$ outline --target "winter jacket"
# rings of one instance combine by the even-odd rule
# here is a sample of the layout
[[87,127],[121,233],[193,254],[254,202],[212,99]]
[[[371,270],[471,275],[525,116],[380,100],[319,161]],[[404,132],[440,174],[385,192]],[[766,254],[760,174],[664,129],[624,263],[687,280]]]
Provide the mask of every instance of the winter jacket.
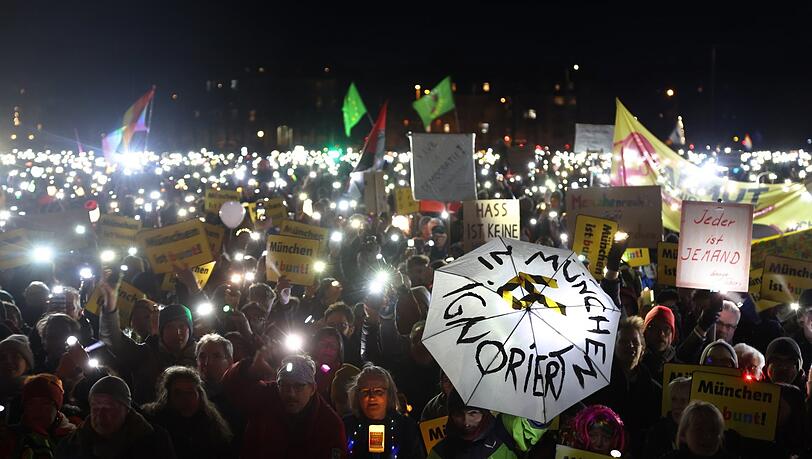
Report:
[[344,426],[340,418],[319,395],[315,394],[302,412],[294,416],[285,412],[276,382],[269,382],[260,381],[250,374],[251,360],[243,360],[229,369],[224,378],[225,391],[232,403],[247,416],[248,424],[244,434],[241,458],[347,458]]
[[132,394],[134,403],[139,405],[153,401],[155,397],[155,385],[162,372],[168,367],[177,365],[191,367],[196,367],[195,350],[195,343],[190,336],[186,346],[179,355],[172,354],[160,341],[159,336],[149,336],[143,344],[137,343],[123,333],[119,326],[119,316],[118,311],[108,312],[102,308],[100,319],[100,337],[111,349],[117,359],[119,368],[126,368],[132,370]]
[[[515,459],[531,448],[544,434],[545,430],[538,425],[526,419],[501,413],[483,433],[474,440],[464,440],[453,433],[454,429],[448,424],[446,430],[450,434],[433,447],[427,459]],[[449,418],[449,423],[454,422]]]
[[191,418],[187,418],[176,415],[167,408],[153,412],[147,408],[148,404],[145,408],[145,416],[153,426],[159,426],[166,430],[170,437],[179,459],[216,459],[236,457],[236,453],[230,449],[232,434],[222,429],[219,425],[200,412]]
[[[369,420],[364,417],[359,418],[354,415],[346,416],[343,421],[347,435],[347,444],[350,458],[357,458],[392,459],[396,458],[409,459],[421,459],[425,457],[420,433],[416,424],[410,419],[395,412],[382,421],[378,422]],[[381,424],[385,426],[384,445],[385,452],[381,453],[370,453],[368,444],[369,438],[369,425]]]
[[172,459],[176,457],[172,443],[166,431],[159,427],[151,425],[145,418],[133,410],[130,410],[120,431],[109,438],[103,438],[94,432],[89,416],[85,421],[82,427],[63,440],[59,445],[54,457],[58,459],[130,459],[153,458]]
[[61,412],[57,412],[57,416],[47,435],[33,430],[22,424],[11,426],[0,435],[0,457],[34,459],[51,459],[59,442],[76,430],[76,426],[70,422]]
[[678,425],[673,419],[669,411],[665,417],[661,418],[654,424],[646,437],[645,445],[643,451],[643,457],[650,458],[658,458],[669,452],[675,450],[675,444]]

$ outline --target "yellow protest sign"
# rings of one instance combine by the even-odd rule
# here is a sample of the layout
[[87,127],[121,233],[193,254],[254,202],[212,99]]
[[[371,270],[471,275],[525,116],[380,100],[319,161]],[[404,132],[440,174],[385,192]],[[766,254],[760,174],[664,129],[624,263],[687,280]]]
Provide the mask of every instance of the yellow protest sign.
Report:
[[329,231],[328,229],[301,223],[290,220],[284,220],[280,226],[280,233],[283,235],[293,236],[308,239],[320,241],[320,254],[325,254],[327,250]]
[[673,243],[659,242],[657,248],[657,282],[662,285],[675,286],[676,284],[676,271],[678,252],[678,243]]
[[[192,272],[197,282],[200,289],[204,288],[214,269],[216,262],[212,260],[212,262],[192,268]],[[166,291],[174,291],[177,280],[174,273],[165,273],[161,286],[161,290]]]
[[750,260],[752,269],[763,267],[765,258],[769,255],[788,257],[807,260],[812,259],[812,228],[805,230],[790,232],[753,241],[751,248],[751,258]]
[[604,455],[588,451],[586,451],[559,444],[560,445],[556,445],[556,452],[555,459],[611,459],[611,456]]
[[804,289],[812,288],[812,261],[808,261],[772,256],[767,256],[764,264],[761,288],[761,298],[782,303],[789,303],[796,302]]
[[265,210],[264,212],[266,217],[269,217],[273,219],[273,221],[277,223],[288,218],[288,211],[287,206],[282,198],[275,198],[265,202],[263,206]]
[[414,200],[411,188],[409,187],[398,187],[395,191],[395,199],[396,213],[402,215],[407,215],[413,213],[419,212],[419,201]]
[[437,418],[425,421],[419,423],[421,434],[426,452],[429,453],[435,445],[445,438],[446,434],[446,425],[448,420],[448,416]]
[[266,278],[270,281],[276,282],[280,276],[285,276],[294,284],[309,286],[313,284],[315,276],[314,264],[317,260],[320,247],[319,241],[308,239],[288,236],[270,235],[267,240]]
[[740,377],[723,375],[698,371],[693,374],[691,393],[691,400],[702,400],[713,404],[721,411],[726,427],[731,429],[743,436],[771,442],[774,438],[780,400],[780,386],[774,384],[759,382],[749,382]]
[[210,213],[217,214],[223,203],[230,201],[234,201],[239,202],[241,197],[240,193],[238,191],[230,190],[221,190],[207,189],[205,192],[204,204],[205,212]]
[[748,292],[755,303],[757,312],[760,312],[776,306],[781,303],[761,298],[761,289],[763,272],[763,268],[751,269],[749,273],[749,285]]
[[581,255],[589,261],[589,270],[597,281],[603,279],[603,273],[608,255],[613,243],[613,238],[618,228],[617,223],[611,220],[584,215],[577,215],[574,238],[572,249],[575,254]]
[[671,400],[669,383],[678,377],[690,377],[696,371],[710,372],[737,377],[741,376],[740,370],[723,367],[715,367],[699,365],[668,363],[664,365],[662,385],[662,394],[661,415],[665,417],[671,408]]
[[628,248],[625,252],[621,258],[628,263],[632,267],[637,267],[646,266],[651,263],[650,256],[648,248]]
[[139,244],[143,247],[155,273],[162,273],[173,272],[176,268],[183,269],[204,264],[214,260],[206,232],[202,222],[197,219],[193,219],[161,228],[148,230],[140,232],[138,236]]
[[212,255],[216,258],[221,252],[225,234],[225,228],[218,225],[206,223],[204,226]]
[[27,236],[27,231],[23,229],[19,229],[11,231],[0,233],[0,269],[4,270],[26,265],[31,262],[31,246]]
[[[121,282],[118,292],[118,298],[116,304],[118,311],[119,309],[120,327],[123,329],[128,327],[130,322],[130,318],[135,302],[139,299],[146,298],[146,295],[137,288],[126,282]],[[97,286],[89,298],[85,309],[90,312],[96,315],[100,315],[100,311],[103,306],[103,299],[101,289]]]
[[255,202],[243,202],[242,205],[246,209],[248,213],[252,223],[255,223],[257,220],[257,203]]
[[97,226],[97,234],[102,245],[107,245],[115,247],[127,247],[134,245],[137,234],[142,228],[142,222],[133,218],[108,214],[102,214]]

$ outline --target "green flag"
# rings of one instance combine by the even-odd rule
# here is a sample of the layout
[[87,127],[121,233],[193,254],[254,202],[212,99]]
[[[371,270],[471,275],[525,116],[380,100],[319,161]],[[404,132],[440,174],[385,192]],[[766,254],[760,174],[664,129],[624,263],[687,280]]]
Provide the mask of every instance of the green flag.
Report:
[[455,106],[452,91],[452,84],[450,76],[442,80],[429,94],[422,97],[413,103],[413,107],[418,113],[424,125],[428,127],[433,120],[453,109]]
[[349,137],[351,130],[367,112],[367,110],[353,81],[351,84],[345,97],[342,109],[343,113],[344,126],[347,137]]

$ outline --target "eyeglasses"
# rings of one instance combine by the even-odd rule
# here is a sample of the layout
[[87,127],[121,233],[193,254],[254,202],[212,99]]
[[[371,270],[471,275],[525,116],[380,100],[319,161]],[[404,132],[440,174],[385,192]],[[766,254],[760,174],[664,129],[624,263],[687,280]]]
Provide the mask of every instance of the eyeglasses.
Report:
[[365,388],[364,389],[360,389],[360,393],[363,398],[368,398],[372,397],[381,398],[385,396],[387,392],[387,390],[383,388],[375,388],[371,389]]

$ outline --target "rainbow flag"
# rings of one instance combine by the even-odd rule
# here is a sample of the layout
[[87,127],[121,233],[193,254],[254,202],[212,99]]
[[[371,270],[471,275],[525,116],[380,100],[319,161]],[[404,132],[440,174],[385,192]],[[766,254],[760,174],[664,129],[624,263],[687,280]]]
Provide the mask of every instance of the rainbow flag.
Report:
[[133,136],[137,132],[145,132],[150,129],[146,124],[146,115],[147,109],[155,94],[155,85],[149,91],[138,99],[124,114],[122,122],[123,131],[122,136],[122,140],[125,150],[129,148],[129,144]]

